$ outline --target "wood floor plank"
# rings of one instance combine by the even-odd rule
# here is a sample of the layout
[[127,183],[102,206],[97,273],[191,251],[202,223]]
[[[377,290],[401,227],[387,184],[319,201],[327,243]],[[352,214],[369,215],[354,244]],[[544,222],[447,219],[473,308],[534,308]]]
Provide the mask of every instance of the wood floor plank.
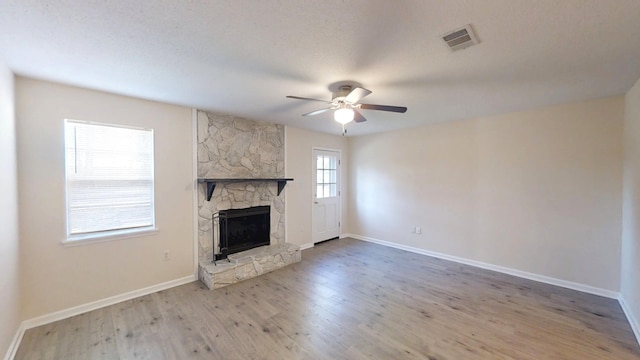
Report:
[[418,359],[435,360],[458,359],[511,359],[524,360],[553,359],[640,359],[640,349],[618,301],[347,238],[327,242],[303,252],[303,262],[214,291],[196,282],[149,295],[29,330],[25,333],[15,359],[371,359]]

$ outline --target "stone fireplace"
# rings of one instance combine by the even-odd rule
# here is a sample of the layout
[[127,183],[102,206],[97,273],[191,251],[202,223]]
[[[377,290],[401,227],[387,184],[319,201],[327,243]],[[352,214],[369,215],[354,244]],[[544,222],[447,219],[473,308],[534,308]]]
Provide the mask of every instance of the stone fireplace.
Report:
[[[242,182],[218,183],[208,201],[206,185],[198,184],[198,243],[199,277],[209,288],[217,288],[285,266],[301,259],[299,247],[285,242],[285,190],[278,194],[278,183],[252,179],[284,178],[284,127],[280,125],[257,122],[232,116],[198,111],[197,123],[198,135],[197,159],[198,163],[198,178],[235,179],[248,179]],[[222,214],[228,214],[234,210],[253,208],[252,207],[268,208],[269,212],[269,244],[229,255],[229,260],[219,261],[214,264],[212,260],[221,252],[219,228],[214,220]]]

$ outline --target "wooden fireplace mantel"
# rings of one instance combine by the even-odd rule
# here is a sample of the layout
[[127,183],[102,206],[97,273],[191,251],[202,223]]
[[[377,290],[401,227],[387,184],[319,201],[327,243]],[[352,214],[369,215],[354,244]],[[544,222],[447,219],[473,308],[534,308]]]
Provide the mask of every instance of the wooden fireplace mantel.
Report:
[[202,183],[206,184],[206,197],[207,201],[210,201],[216,185],[219,183],[227,183],[250,182],[277,182],[278,187],[277,194],[279,196],[288,181],[293,181],[293,178],[198,178],[198,183]]

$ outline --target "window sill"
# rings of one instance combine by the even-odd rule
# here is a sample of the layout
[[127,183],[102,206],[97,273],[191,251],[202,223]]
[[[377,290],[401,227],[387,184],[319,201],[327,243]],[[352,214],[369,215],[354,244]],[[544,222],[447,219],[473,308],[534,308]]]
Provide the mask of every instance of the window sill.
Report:
[[157,233],[159,229],[156,227],[149,227],[133,230],[117,230],[94,234],[80,235],[71,235],[60,243],[65,246],[74,246],[85,245],[131,238],[147,236]]

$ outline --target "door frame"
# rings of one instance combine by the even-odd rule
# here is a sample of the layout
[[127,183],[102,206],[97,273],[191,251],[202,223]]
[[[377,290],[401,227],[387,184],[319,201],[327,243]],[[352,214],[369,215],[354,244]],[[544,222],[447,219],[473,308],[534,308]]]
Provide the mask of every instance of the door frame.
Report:
[[311,153],[311,160],[312,158],[311,166],[312,178],[311,185],[312,189],[311,193],[312,197],[310,202],[312,223],[311,226],[311,240],[312,244],[317,244],[314,240],[315,219],[314,212],[314,203],[316,200],[316,173],[316,164],[317,160],[315,154],[316,150],[335,152],[338,154],[338,163],[337,180],[339,185],[337,189],[338,193],[338,211],[339,231],[338,238],[342,238],[342,200],[343,202],[342,193],[342,189],[343,185],[342,180],[342,169],[341,165],[342,155],[342,150],[333,148],[312,146]]

